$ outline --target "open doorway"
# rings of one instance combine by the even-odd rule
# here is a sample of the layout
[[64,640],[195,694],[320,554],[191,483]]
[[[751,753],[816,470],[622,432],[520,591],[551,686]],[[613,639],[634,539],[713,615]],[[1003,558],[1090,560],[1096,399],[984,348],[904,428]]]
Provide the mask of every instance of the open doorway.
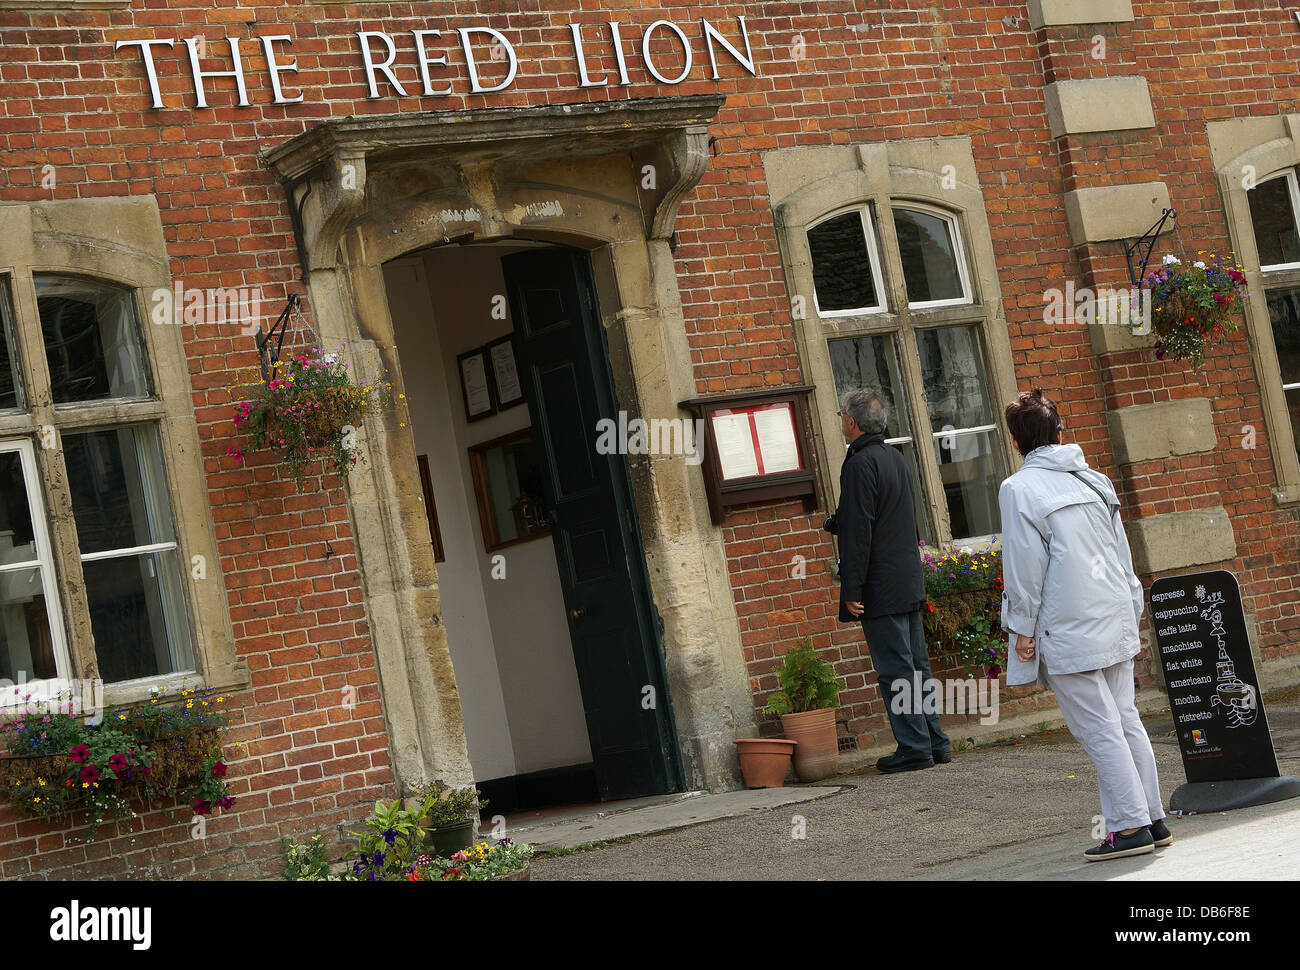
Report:
[[491,814],[672,792],[682,788],[680,763],[666,688],[659,626],[652,605],[625,457],[596,453],[596,421],[618,415],[587,253],[538,242],[513,239],[429,248],[384,264],[384,276],[437,563],[441,608],[459,692],[470,762]]

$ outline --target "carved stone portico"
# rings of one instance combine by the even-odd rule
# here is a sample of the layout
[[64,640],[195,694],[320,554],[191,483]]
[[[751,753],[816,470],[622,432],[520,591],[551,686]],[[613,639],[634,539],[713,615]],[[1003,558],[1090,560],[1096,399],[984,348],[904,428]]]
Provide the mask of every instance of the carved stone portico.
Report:
[[[677,403],[696,394],[670,242],[678,207],[707,166],[707,127],[724,99],[701,96],[529,108],[364,117],[326,122],[267,153],[267,160],[282,176],[293,208],[314,322],[326,347],[346,341],[354,367],[367,376],[387,371],[396,394],[405,390],[382,271],[383,263],[417,250],[446,243],[510,238],[567,244],[591,252],[619,403],[632,415],[681,417]],[[362,435],[369,460],[349,473],[351,507],[396,776],[403,788],[437,777],[458,785],[472,783],[456,681],[441,613],[437,571],[430,548],[411,431],[388,412],[367,418]],[[757,733],[720,532],[709,523],[701,476],[678,455],[630,458],[635,497],[655,606],[663,622],[666,669],[687,788],[729,789],[738,783],[732,739]]]

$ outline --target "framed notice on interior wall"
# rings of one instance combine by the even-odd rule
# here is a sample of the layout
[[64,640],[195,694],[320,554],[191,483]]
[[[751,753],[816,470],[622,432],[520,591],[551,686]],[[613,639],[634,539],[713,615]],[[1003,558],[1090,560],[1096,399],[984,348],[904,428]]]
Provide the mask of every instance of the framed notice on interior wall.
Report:
[[445,554],[439,527],[433,493],[427,455],[418,455],[417,461],[424,503],[436,562],[445,562]]
[[485,349],[487,353],[498,410],[503,411],[524,403],[524,396],[517,369],[513,334],[508,334],[486,345]]
[[467,421],[471,422],[488,417],[496,412],[487,353],[484,347],[475,349],[458,355],[458,367]]
[[819,496],[812,458],[813,454],[807,400],[813,386],[796,386],[689,400],[681,403],[704,422],[704,456],[701,464],[712,521],[721,526],[728,507],[795,498],[801,498],[808,513],[819,507]]

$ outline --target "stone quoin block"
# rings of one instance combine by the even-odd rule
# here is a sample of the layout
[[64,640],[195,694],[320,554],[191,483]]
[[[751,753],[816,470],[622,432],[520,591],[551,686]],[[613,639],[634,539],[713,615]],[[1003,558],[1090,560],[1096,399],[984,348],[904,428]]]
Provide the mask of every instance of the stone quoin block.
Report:
[[1169,570],[1222,562],[1235,559],[1237,552],[1234,532],[1226,510],[1221,505],[1206,509],[1169,513],[1129,521],[1127,527],[1135,570],[1141,577]]
[[[1076,246],[1085,243],[1136,238],[1141,236],[1160,219],[1163,209],[1170,206],[1169,190],[1164,182],[1134,183],[1078,189],[1065,193],[1064,200],[1071,237]],[[1172,230],[1172,222],[1166,223],[1165,232]]]
[[1059,81],[1045,85],[1044,96],[1051,134],[1058,138],[1064,135],[1153,128],[1155,123],[1148,86],[1145,78],[1134,76]]
[[1031,27],[1036,30],[1044,27],[1083,24],[1117,23],[1132,22],[1134,18],[1131,0],[1029,0],[1028,8]]
[[1190,398],[1122,408],[1108,412],[1107,418],[1117,463],[1131,463],[1208,451],[1216,445],[1211,403],[1207,398]]

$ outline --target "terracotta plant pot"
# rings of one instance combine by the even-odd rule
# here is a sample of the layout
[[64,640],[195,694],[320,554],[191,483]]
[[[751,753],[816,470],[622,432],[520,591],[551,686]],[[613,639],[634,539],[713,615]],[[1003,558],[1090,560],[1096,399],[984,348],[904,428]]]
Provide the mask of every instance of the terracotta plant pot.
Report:
[[805,712],[781,715],[783,730],[787,739],[797,742],[793,758],[795,771],[799,779],[804,782],[816,781],[835,774],[839,761],[838,740],[835,708],[825,708]]
[[795,741],[784,739],[758,738],[754,739],[737,739],[733,742],[737,745],[744,780],[747,788],[782,788],[790,767],[792,755],[796,747]]

